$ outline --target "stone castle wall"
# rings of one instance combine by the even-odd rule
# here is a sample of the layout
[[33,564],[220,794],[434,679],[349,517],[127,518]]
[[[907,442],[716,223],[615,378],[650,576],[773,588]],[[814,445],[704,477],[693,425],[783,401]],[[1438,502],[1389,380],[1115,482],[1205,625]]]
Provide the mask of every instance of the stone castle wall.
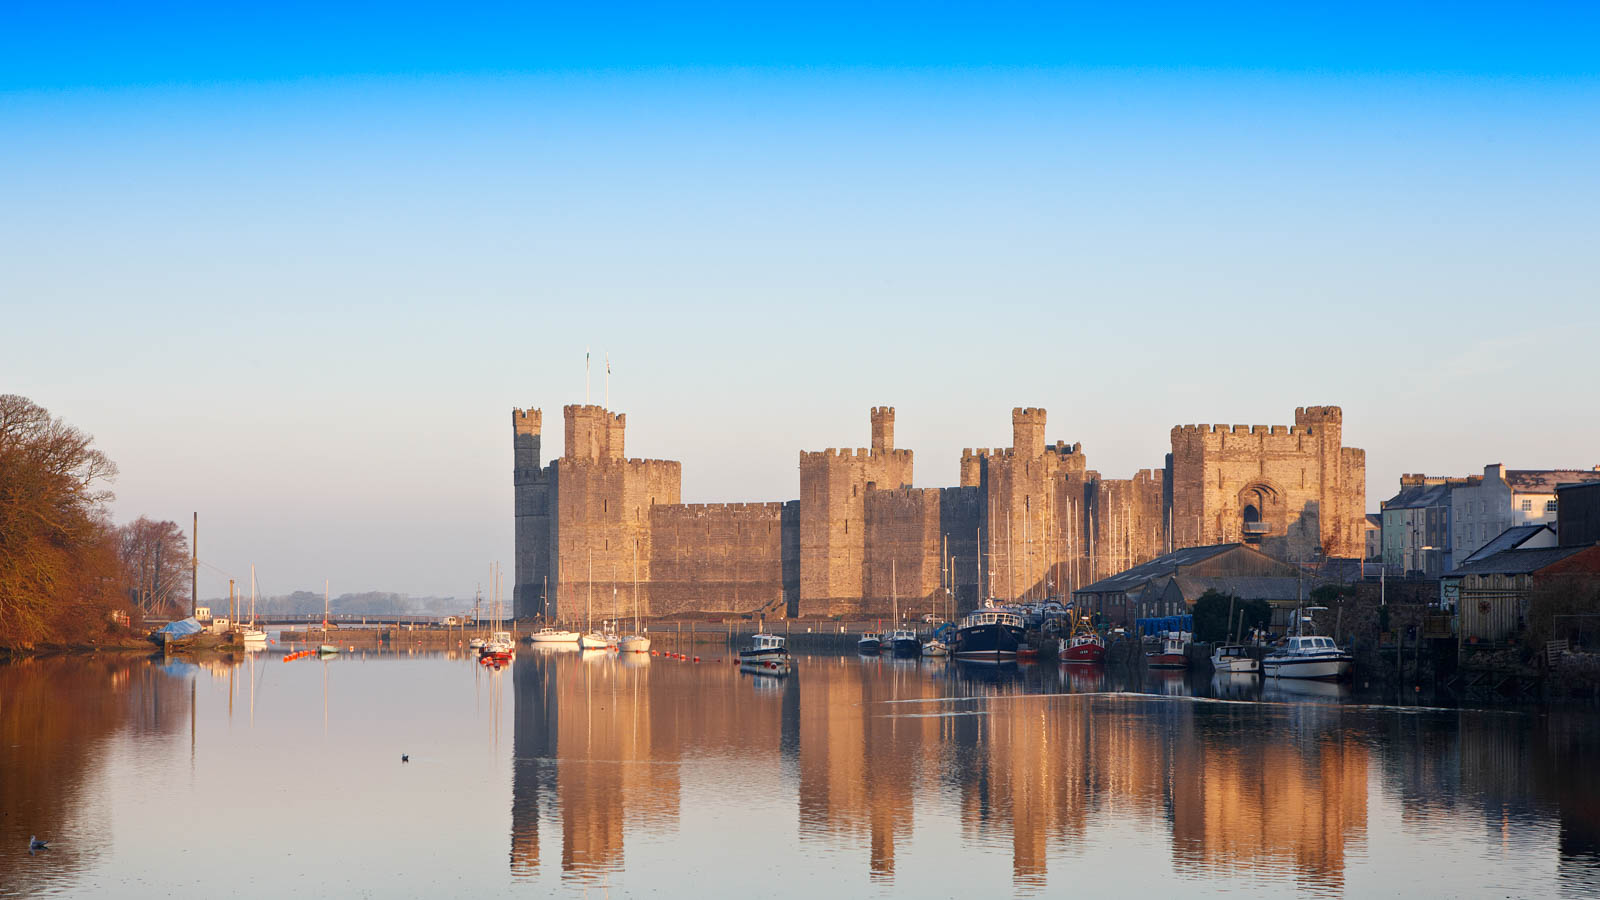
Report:
[[1165,468],[1142,470],[1129,479],[1105,479],[1089,468],[1080,444],[1045,443],[1046,410],[1014,408],[1012,447],[964,451],[960,464],[960,487],[913,489],[913,454],[894,447],[894,408],[871,410],[871,448],[800,453],[798,499],[784,503],[682,505],[680,463],[623,457],[626,418],[596,406],[569,406],[564,409],[567,444],[563,457],[540,466],[540,411],[513,412],[516,555],[515,603],[518,616],[552,614],[566,622],[586,622],[590,602],[596,618],[631,615],[634,572],[645,615],[717,612],[781,615],[888,615],[892,592],[907,610],[948,607],[946,586],[952,579],[958,613],[993,595],[1004,599],[1056,597],[1176,548],[1241,540],[1250,519],[1265,551],[1286,559],[1360,554],[1364,549],[1364,452],[1343,446],[1338,407],[1302,407],[1293,426],[1185,426],[1174,429]]
[[1365,459],[1363,450],[1342,447],[1342,413],[1339,407],[1305,407],[1296,410],[1294,426],[1192,425],[1172,428],[1172,527],[1174,547],[1189,547],[1251,539],[1246,526],[1253,517],[1265,528],[1259,536],[1261,549],[1285,560],[1311,559],[1319,552],[1326,557],[1359,558],[1364,551]]

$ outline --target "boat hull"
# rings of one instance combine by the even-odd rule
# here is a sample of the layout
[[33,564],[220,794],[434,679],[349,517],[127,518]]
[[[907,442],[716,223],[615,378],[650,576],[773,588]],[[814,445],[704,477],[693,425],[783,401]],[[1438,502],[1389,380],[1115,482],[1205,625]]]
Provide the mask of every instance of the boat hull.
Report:
[[1262,669],[1265,675],[1275,678],[1289,678],[1315,680],[1339,680],[1349,675],[1353,661],[1349,656],[1301,659],[1291,657],[1275,658],[1270,656],[1263,662]]
[[1150,668],[1163,669],[1183,669],[1188,667],[1188,660],[1183,654],[1175,653],[1151,653],[1146,655],[1147,663]]
[[1260,661],[1250,657],[1238,657],[1220,658],[1212,657],[1212,664],[1215,671],[1219,673],[1230,674],[1258,674],[1261,670]]
[[759,661],[748,661],[741,659],[739,667],[740,671],[748,674],[771,677],[784,677],[791,673],[790,662],[786,659]]
[[579,633],[570,631],[553,631],[551,632],[536,632],[530,636],[530,642],[535,643],[578,643],[582,637]]
[[1100,644],[1088,643],[1068,646],[1059,651],[1059,661],[1064,664],[1089,665],[1103,664],[1105,657],[1105,647]]
[[630,636],[622,639],[619,643],[618,647],[621,652],[644,653],[649,651],[651,647],[651,641],[649,638],[640,636]]
[[1021,629],[998,623],[985,623],[960,629],[957,634],[954,656],[963,659],[1014,659],[1022,642]]
[[932,658],[941,658],[949,656],[948,646],[943,642],[938,640],[931,640],[923,645],[921,649],[922,656]]
[[904,656],[909,657],[921,654],[921,644],[915,639],[896,639],[891,644],[893,653],[897,656]]
[[604,637],[596,635],[582,635],[579,640],[579,644],[582,649],[605,649],[610,646]]
[[858,652],[865,654],[876,654],[881,652],[881,642],[877,640],[858,640],[857,646]]

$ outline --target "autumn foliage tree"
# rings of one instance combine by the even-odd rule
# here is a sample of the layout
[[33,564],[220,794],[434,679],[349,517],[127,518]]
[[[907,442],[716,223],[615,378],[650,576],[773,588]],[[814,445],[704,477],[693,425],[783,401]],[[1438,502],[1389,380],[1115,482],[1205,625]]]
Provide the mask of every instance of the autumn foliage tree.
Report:
[[111,496],[106,487],[116,474],[114,463],[92,445],[91,436],[68,424],[24,397],[0,394],[0,647],[23,648],[45,643],[78,640],[104,630],[108,611],[119,604],[117,539],[104,510]]

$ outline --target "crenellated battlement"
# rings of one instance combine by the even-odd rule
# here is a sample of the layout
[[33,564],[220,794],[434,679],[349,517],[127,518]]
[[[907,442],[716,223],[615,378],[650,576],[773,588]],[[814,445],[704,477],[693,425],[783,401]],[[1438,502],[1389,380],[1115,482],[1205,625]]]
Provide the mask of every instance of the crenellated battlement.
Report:
[[840,460],[854,460],[887,459],[908,460],[913,456],[913,451],[896,449],[875,451],[870,448],[830,448],[819,451],[799,451],[802,464],[809,462],[821,462],[829,459]]
[[1058,441],[1054,444],[1045,448],[1047,453],[1053,453],[1059,455],[1076,455],[1082,453],[1081,443],[1076,443],[1068,444],[1064,441]]
[[1224,424],[1175,425],[1171,430],[1171,435],[1175,438],[1182,436],[1216,434],[1253,434],[1266,436],[1309,435],[1317,432],[1314,428],[1301,426]]
[[1012,410],[1013,421],[1037,421],[1042,424],[1046,418],[1047,412],[1045,408],[1027,408],[1017,407]]
[[651,509],[651,516],[663,518],[690,518],[716,514],[735,514],[757,516],[780,516],[785,504],[781,502],[734,502],[729,503],[675,504],[657,505]]
[[1297,408],[1295,412],[1296,424],[1312,421],[1342,422],[1342,408],[1338,406],[1309,406]]
[[535,408],[526,409],[514,408],[512,417],[514,430],[516,434],[540,434],[542,427],[542,410]]

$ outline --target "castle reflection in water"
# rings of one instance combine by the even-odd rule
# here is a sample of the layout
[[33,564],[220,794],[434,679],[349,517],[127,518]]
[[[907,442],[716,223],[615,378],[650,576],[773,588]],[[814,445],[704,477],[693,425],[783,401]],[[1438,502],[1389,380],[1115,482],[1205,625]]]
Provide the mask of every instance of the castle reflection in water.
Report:
[[[554,864],[568,877],[599,880],[623,867],[627,841],[678,828],[687,764],[711,760],[728,771],[730,796],[743,788],[732,772],[764,771],[786,791],[801,844],[865,849],[870,878],[889,882],[920,817],[959,817],[960,840],[970,846],[1009,847],[1014,887],[1044,887],[1048,861],[1120,827],[1163,832],[1175,872],[1223,876],[1270,872],[1325,891],[1342,889],[1348,855],[1367,843],[1369,786],[1374,784],[1398,801],[1406,827],[1448,817],[1476,820],[1489,831],[1532,818],[1559,818],[1561,856],[1594,871],[1600,785],[1577,761],[1594,754],[1592,723],[1564,734],[1560,716],[1376,713],[1330,703],[1222,703],[1100,691],[1099,676],[1070,678],[1044,666],[1031,674],[877,659],[810,657],[785,681],[754,679],[728,667],[657,660],[524,652],[514,664],[515,718],[511,862],[513,874],[529,877]],[[560,834],[559,859],[547,845]]]

